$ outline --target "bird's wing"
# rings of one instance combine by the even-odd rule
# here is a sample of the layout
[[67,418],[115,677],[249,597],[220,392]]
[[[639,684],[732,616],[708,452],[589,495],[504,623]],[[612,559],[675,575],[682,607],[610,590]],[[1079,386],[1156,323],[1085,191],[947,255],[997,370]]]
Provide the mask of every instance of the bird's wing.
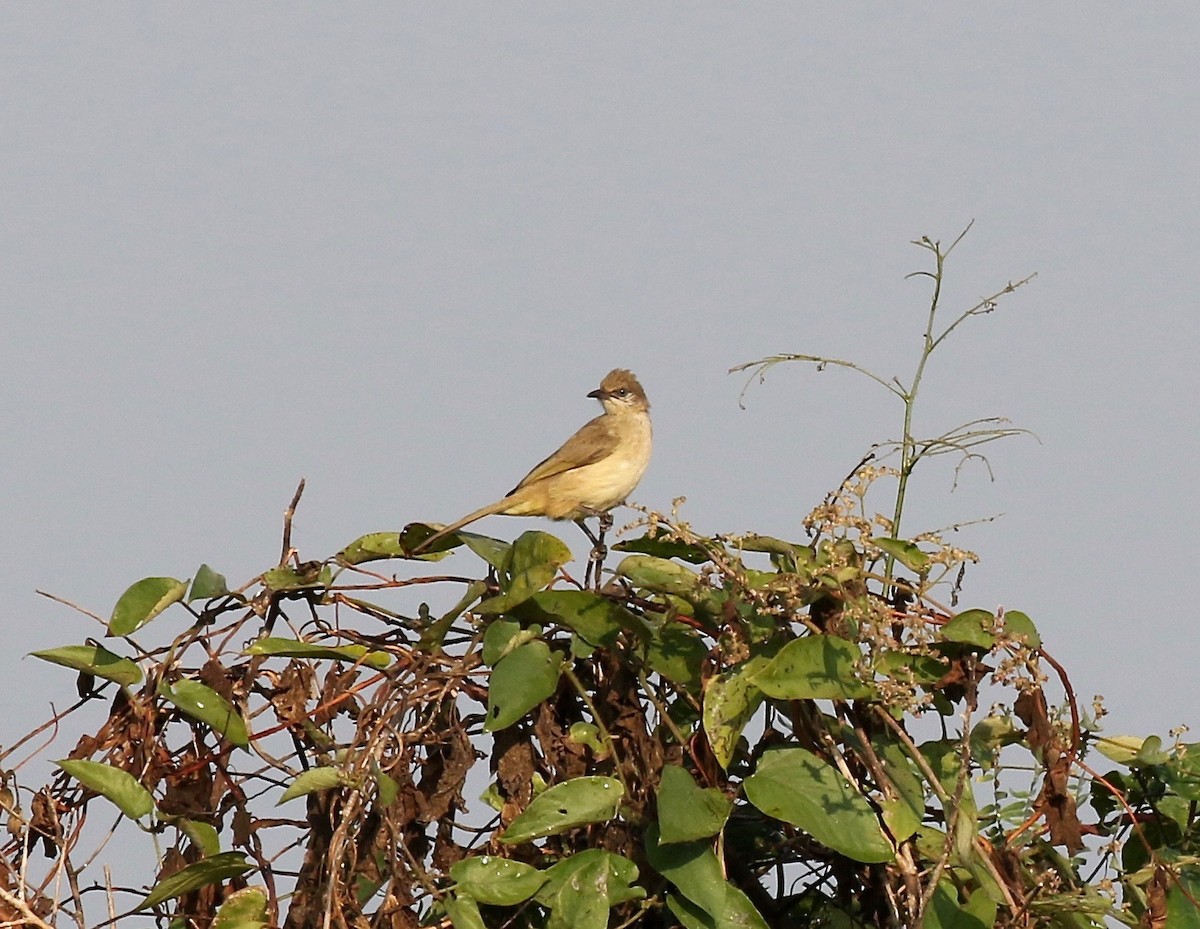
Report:
[[584,425],[557,450],[532,469],[508,495],[534,482],[568,471],[598,462],[610,456],[619,443],[619,437],[610,416],[602,414]]

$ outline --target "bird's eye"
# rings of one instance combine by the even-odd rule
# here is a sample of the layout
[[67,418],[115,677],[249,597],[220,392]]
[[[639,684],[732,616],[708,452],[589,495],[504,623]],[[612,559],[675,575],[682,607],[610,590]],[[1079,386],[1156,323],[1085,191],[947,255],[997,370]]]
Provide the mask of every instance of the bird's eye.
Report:
[[616,392],[616,396],[620,397],[624,397],[628,395],[628,390],[625,388],[619,388]]

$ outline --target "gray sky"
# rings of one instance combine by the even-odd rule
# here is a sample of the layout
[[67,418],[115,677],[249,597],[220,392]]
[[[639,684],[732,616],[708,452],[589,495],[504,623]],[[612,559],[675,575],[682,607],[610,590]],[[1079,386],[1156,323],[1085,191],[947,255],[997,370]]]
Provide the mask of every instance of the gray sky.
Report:
[[[294,535],[304,557],[324,558],[358,535],[420,519],[448,521],[500,495],[597,409],[585,395],[611,366],[634,368],[653,400],[657,454],[635,499],[660,509],[686,494],[685,516],[704,532],[756,530],[800,540],[800,520],[876,440],[898,434],[900,407],[875,385],[843,373],[780,368],[739,407],[732,365],[778,351],[830,353],[907,379],[916,360],[928,288],[903,276],[928,264],[909,240],[925,235],[949,241],[973,218],[977,224],[949,264],[947,313],[1036,270],[1037,280],[955,338],[930,369],[917,431],[932,434],[978,416],[1004,415],[1041,436],[992,448],[996,482],[969,468],[952,496],[946,466],[920,477],[905,527],[911,532],[1004,512],[1004,518],[960,534],[984,559],[968,576],[963,605],[1028,611],[1086,702],[1098,690],[1110,698],[1112,732],[1149,732],[1196,720],[1194,571],[1197,350],[1200,7],[1190,4],[823,5],[471,4],[5,6],[0,12],[0,436],[0,554],[7,569],[5,681],[28,709],[0,723],[2,744],[71,699],[71,675],[20,655],[94,634],[87,622],[33,593],[42,587],[106,614],[125,586],[148,574],[188,577],[202,560],[241,583],[277,558],[281,513],[301,475],[309,481]],[[531,524],[496,517],[480,529],[510,538]]]

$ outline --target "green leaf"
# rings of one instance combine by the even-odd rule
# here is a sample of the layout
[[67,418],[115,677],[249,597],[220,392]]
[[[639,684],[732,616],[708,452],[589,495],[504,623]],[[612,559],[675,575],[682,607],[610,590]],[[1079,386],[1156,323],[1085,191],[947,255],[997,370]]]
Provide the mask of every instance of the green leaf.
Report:
[[474,610],[476,614],[486,616],[505,613],[520,605],[552,582],[557,575],[558,567],[548,564],[530,567],[521,572],[512,579],[507,589],[498,595],[482,601]]
[[906,540],[891,538],[876,538],[871,541],[875,546],[898,561],[906,567],[919,574],[927,570],[930,563],[930,556],[919,549],[916,544]]
[[660,829],[660,843],[667,844],[691,841],[715,836],[723,829],[732,809],[732,801],[720,790],[713,788],[700,789],[690,772],[680,766],[667,764],[663,767],[658,795],[658,817]]
[[945,641],[956,642],[988,650],[995,646],[995,637],[992,631],[995,626],[995,615],[979,608],[961,612],[942,627],[942,637]]
[[999,715],[990,715],[980,720],[971,730],[970,739],[971,756],[980,764],[990,768],[994,762],[996,755],[1002,747],[1022,740],[1023,732],[1008,717]]
[[458,892],[463,893],[484,904],[502,906],[513,906],[530,898],[546,883],[548,875],[526,863],[498,857],[483,855],[463,859],[450,867],[450,877],[458,886]]
[[[919,746],[919,751],[932,773],[937,777],[940,784],[947,793],[954,794],[962,765],[961,747],[957,741],[949,738],[926,741]],[[960,819],[965,808],[973,808],[972,792],[966,792],[959,803],[960,809]]]
[[1172,756],[1162,750],[1162,741],[1160,737],[1153,735],[1146,738],[1139,749],[1136,757],[1129,766],[1134,768],[1166,765],[1171,760]]
[[881,803],[884,820],[893,836],[898,840],[906,839],[914,833],[924,818],[926,806],[924,781],[903,747],[888,734],[880,733],[873,739],[874,749],[882,769],[898,795],[893,803]]
[[520,622],[510,620],[499,619],[491,621],[485,630],[482,645],[481,656],[485,664],[494,667],[498,662],[515,648],[536,638],[541,633],[531,630],[523,630]]
[[234,892],[225,898],[211,924],[211,929],[259,929],[267,924],[267,913],[268,899],[265,889],[258,887],[248,887]]
[[439,561],[446,557],[449,550],[462,544],[457,534],[450,534],[417,555],[412,553],[440,530],[426,523],[416,522],[406,525],[400,532],[398,538],[398,546],[403,557],[424,561]]
[[469,896],[465,895],[452,895],[443,897],[441,903],[450,917],[453,929],[487,929],[479,910],[477,902]]
[[921,824],[921,818],[903,797],[877,799],[883,821],[887,828],[890,835],[900,842],[904,841],[916,833]]
[[861,653],[857,645],[843,638],[827,635],[807,635],[788,642],[769,663],[751,679],[768,696],[779,699],[856,699],[874,697],[874,688],[860,677]]
[[907,681],[924,684],[934,684],[944,676],[949,666],[946,660],[934,656],[917,654],[903,650],[890,650],[875,653],[872,667],[876,673],[894,680]]
[[216,828],[209,823],[179,817],[173,822],[188,838],[193,846],[205,857],[220,853],[220,839]]
[[436,653],[441,651],[444,639],[455,622],[467,608],[487,592],[488,586],[485,581],[477,580],[467,585],[462,597],[448,612],[431,624],[422,632],[418,645],[421,650]]
[[572,779],[549,788],[534,798],[525,811],[516,817],[500,837],[505,844],[514,844],[561,833],[581,825],[608,821],[616,815],[624,790],[619,780],[600,776],[586,776]]
[[374,561],[404,557],[407,553],[401,543],[400,533],[392,531],[390,532],[376,532],[363,535],[348,545],[336,556],[339,563],[346,565],[357,565]]
[[653,538],[647,535],[636,539],[630,539],[619,542],[612,546],[613,550],[645,554],[664,559],[676,558],[694,564],[701,564],[711,560],[710,553],[703,546],[660,538]]
[[481,534],[461,531],[457,534],[470,551],[498,571],[503,571],[509,559],[512,547],[512,543]]
[[295,658],[324,659],[355,663],[360,662],[374,668],[380,669],[388,667],[391,662],[391,656],[385,652],[371,650],[365,646],[357,644],[351,644],[339,646],[326,646],[283,637],[265,637],[258,640],[243,650],[242,654]]
[[609,910],[616,905],[646,896],[644,889],[632,885],[638,874],[638,867],[626,858],[600,849],[589,849],[560,861],[545,872],[548,879],[536,896],[536,901],[552,910],[546,929],[606,929],[609,923]]
[[84,671],[127,687],[139,683],[142,679],[141,669],[130,659],[121,657],[100,646],[82,645],[73,645],[32,652],[33,656],[52,663],[79,671]]
[[556,537],[545,532],[530,531],[523,533],[513,544],[507,557],[502,580],[502,594],[479,603],[474,612],[483,615],[493,615],[506,612],[523,603],[554,580],[560,567],[572,559],[572,553],[568,546]]
[[1102,736],[1095,739],[1093,743],[1097,750],[1112,761],[1127,766],[1137,758],[1145,739],[1137,736]]
[[479,795],[479,799],[496,812],[502,812],[505,805],[505,800],[500,791],[498,782],[494,781]]
[[262,576],[263,585],[272,593],[319,589],[327,587],[332,583],[332,572],[329,565],[318,562],[306,562],[297,567],[283,565],[272,568],[264,572]]
[[958,903],[958,895],[953,883],[944,879],[935,890],[924,917],[923,929],[991,929],[992,923],[986,923]]
[[108,626],[109,634],[120,636],[129,635],[164,611],[167,607],[183,598],[189,583],[168,577],[147,577],[133,584],[123,593],[114,607]]
[[203,887],[246,873],[254,868],[241,853],[227,852],[206,858],[184,868],[159,882],[134,910],[145,910],[167,900],[190,893]]
[[680,891],[679,892],[709,917],[709,924],[717,929],[771,929],[744,892],[724,880],[721,866],[707,841],[671,844],[661,844],[657,824],[651,824],[646,831],[646,851],[649,864]]
[[546,624],[553,623],[568,628],[591,645],[611,647],[622,630],[632,630],[644,636],[644,629],[637,617],[622,605],[592,592],[579,590],[541,590],[520,606],[516,612],[522,619]]
[[649,640],[646,645],[646,663],[651,670],[674,682],[690,689],[698,687],[702,680],[702,667],[710,649],[701,639],[698,633],[681,623],[669,619],[651,627]]
[[[756,656],[726,672],[713,676],[705,682],[702,719],[704,729],[716,759],[723,768],[728,768],[734,757],[743,730],[763,702],[763,693],[752,679],[769,661]],[[663,839],[669,843],[677,839]]]
[[963,909],[967,917],[975,919],[983,929],[991,929],[995,924],[998,908],[996,900],[981,888],[971,892]]
[[601,741],[598,727],[590,723],[580,721],[572,724],[568,732],[568,737],[572,743],[589,746],[597,760],[605,758],[610,754],[609,748]]
[[89,789],[101,795],[118,807],[124,815],[135,820],[150,814],[155,808],[153,796],[137,779],[122,769],[103,763],[84,760],[60,760],[55,763],[68,774]]
[[198,569],[191,585],[191,589],[187,597],[188,603],[202,599],[206,600],[224,596],[230,593],[225,577],[206,564],[202,564]]
[[499,661],[493,670],[489,684],[486,731],[496,731],[510,726],[556,691],[562,670],[563,654],[551,650],[545,642],[535,640],[519,646]]
[[856,861],[871,863],[889,862],[895,857],[892,846],[883,833],[873,807],[838,771],[807,750],[797,747],[771,748],[761,756],[756,771],[744,783],[745,794],[752,804],[768,816],[796,825],[830,848]]
[[664,894],[668,910],[676,917],[683,929],[714,929],[715,923],[712,917],[702,909],[677,892]]
[[377,763],[372,763],[372,773],[376,783],[376,799],[378,808],[385,808],[391,805],[396,799],[399,793],[399,783],[384,771]]
[[737,539],[738,546],[742,551],[757,552],[786,556],[795,564],[800,566],[812,563],[815,557],[813,550],[810,546],[790,542],[773,537],[755,534],[751,534]]
[[173,686],[163,681],[159,683],[158,693],[185,714],[205,724],[238,747],[247,748],[249,744],[248,729],[242,716],[221,696],[203,684],[189,680],[180,680]]
[[573,557],[572,551],[562,540],[551,534],[539,531],[530,530],[523,533],[512,544],[509,555],[509,560],[505,567],[506,572],[514,578],[523,572],[546,565],[552,565],[557,568],[571,561]]
[[1172,790],[1181,798],[1188,801],[1200,801],[1200,755],[1196,743],[1181,746],[1182,752],[1173,756],[1161,769],[1162,776]]
[[1024,612],[1016,611],[1006,611],[1004,615],[1004,629],[1010,635],[1023,637],[1026,645],[1032,648],[1041,648],[1042,641],[1031,619]]
[[1165,925],[1169,929],[1200,929],[1200,910],[1194,902],[1200,898],[1200,877],[1193,868],[1183,868],[1178,871],[1177,880],[1171,881],[1167,891],[1167,911]]
[[723,912],[725,904],[725,879],[720,865],[708,841],[700,841],[688,843],[662,844],[657,824],[651,824],[646,830],[646,844],[647,860],[654,869],[671,883],[686,897],[714,917]]
[[690,599],[699,589],[701,582],[699,576],[690,569],[665,559],[652,556],[635,554],[625,557],[617,567],[616,574],[625,577],[636,587],[641,587],[650,590],[673,594]]
[[275,805],[280,805],[293,799],[313,793],[343,786],[348,782],[345,772],[338,768],[330,766],[322,766],[307,770],[296,777],[280,798]]

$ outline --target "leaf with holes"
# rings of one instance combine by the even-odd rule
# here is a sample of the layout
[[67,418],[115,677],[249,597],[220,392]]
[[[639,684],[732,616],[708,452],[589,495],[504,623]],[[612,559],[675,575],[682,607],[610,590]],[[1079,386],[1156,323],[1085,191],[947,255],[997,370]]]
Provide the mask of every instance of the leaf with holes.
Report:
[[561,833],[578,826],[608,821],[616,815],[621,800],[624,796],[624,789],[619,780],[600,776],[586,776],[572,779],[549,788],[534,798],[530,804],[508,827],[499,839],[506,844],[514,844]]

